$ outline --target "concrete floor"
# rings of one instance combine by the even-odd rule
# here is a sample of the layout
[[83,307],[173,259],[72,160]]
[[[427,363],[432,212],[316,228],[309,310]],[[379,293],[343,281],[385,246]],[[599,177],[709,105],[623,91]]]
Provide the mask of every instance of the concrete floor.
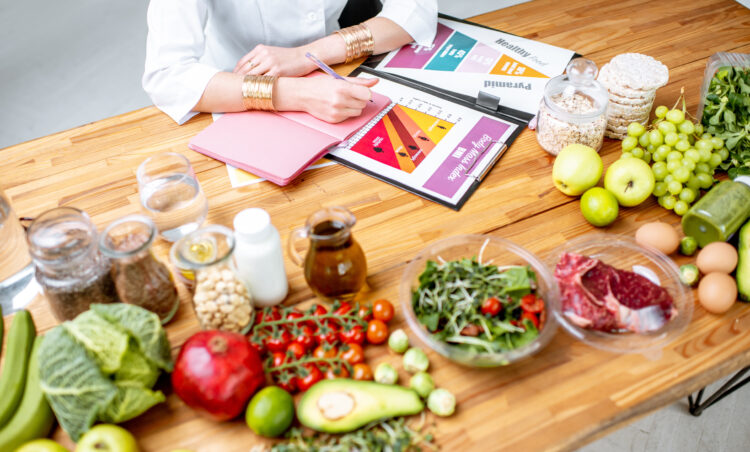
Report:
[[[0,93],[0,148],[146,106],[151,103],[140,87],[145,51],[146,26],[145,21],[147,0],[77,0],[73,1],[29,0],[18,2],[3,0],[0,4]],[[694,418],[687,413],[686,402],[678,402],[585,447],[580,452],[616,452],[639,451],[680,452],[738,452],[750,450],[750,388],[745,388],[705,412],[700,418]],[[525,1],[521,0],[439,0],[441,11],[459,17],[467,17]],[[739,0],[747,6],[750,0]]]

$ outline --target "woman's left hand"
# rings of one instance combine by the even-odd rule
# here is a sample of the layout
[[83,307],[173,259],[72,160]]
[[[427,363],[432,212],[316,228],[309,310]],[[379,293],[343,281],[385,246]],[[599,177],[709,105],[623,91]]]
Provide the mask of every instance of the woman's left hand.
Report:
[[305,51],[300,47],[289,48],[269,46],[260,44],[240,59],[232,72],[244,75],[264,75],[287,76],[293,77],[305,75],[318,68],[312,61],[305,57]]

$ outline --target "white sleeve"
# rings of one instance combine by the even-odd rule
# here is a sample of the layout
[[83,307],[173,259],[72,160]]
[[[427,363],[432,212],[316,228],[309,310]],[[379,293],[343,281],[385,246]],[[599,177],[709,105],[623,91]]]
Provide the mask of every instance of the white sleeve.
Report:
[[414,40],[418,45],[429,46],[434,39],[437,25],[437,16],[438,10],[437,0],[384,0],[382,10],[377,16],[388,18],[403,28]]
[[148,30],[145,69],[141,84],[155,105],[180,125],[196,114],[192,109],[200,99],[209,81],[220,69],[198,62],[204,52],[205,42],[204,30],[208,14],[207,0],[150,0],[147,16]]

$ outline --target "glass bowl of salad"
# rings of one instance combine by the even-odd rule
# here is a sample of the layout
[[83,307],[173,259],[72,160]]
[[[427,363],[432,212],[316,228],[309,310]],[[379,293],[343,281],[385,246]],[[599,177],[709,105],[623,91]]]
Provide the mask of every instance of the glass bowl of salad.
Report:
[[561,296],[553,301],[552,310],[558,321],[568,333],[591,346],[611,352],[624,353],[641,353],[648,357],[659,358],[662,348],[682,333],[691,321],[694,303],[692,291],[679,280],[679,267],[668,257],[656,249],[641,247],[631,236],[602,233],[590,233],[570,240],[550,252],[546,260],[558,285]]
[[460,364],[477,367],[491,367],[508,365],[536,353],[549,343],[555,332],[556,322],[549,309],[558,297],[557,287],[549,270],[534,254],[510,241],[499,237],[486,235],[458,235],[435,242],[419,253],[406,267],[400,285],[400,300],[408,324],[422,342],[436,352]]

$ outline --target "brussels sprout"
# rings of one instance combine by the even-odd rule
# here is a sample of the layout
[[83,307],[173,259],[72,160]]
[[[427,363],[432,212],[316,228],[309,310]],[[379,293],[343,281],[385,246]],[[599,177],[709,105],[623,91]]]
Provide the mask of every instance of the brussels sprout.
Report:
[[456,401],[454,395],[445,389],[435,389],[428,395],[427,405],[430,411],[439,416],[449,416],[453,414],[455,410]]
[[409,383],[410,387],[416,391],[422,398],[427,398],[433,390],[435,386],[433,380],[429,374],[425,372],[419,372],[412,376]]
[[395,384],[398,380],[398,374],[394,367],[387,363],[382,363],[377,366],[375,371],[374,378],[376,382],[383,384]]
[[698,282],[700,274],[698,269],[696,265],[692,264],[688,264],[680,266],[680,280],[685,284],[689,286],[694,286]]
[[681,254],[688,256],[692,256],[697,249],[697,241],[694,237],[690,236],[686,236],[681,239],[680,243],[680,247],[679,249]]
[[409,347],[409,340],[407,335],[403,329],[395,329],[390,335],[388,339],[388,345],[390,349],[397,353],[404,353]]
[[407,350],[403,358],[403,365],[405,370],[410,373],[423,372],[427,370],[429,366],[429,361],[427,355],[421,349],[413,347]]

